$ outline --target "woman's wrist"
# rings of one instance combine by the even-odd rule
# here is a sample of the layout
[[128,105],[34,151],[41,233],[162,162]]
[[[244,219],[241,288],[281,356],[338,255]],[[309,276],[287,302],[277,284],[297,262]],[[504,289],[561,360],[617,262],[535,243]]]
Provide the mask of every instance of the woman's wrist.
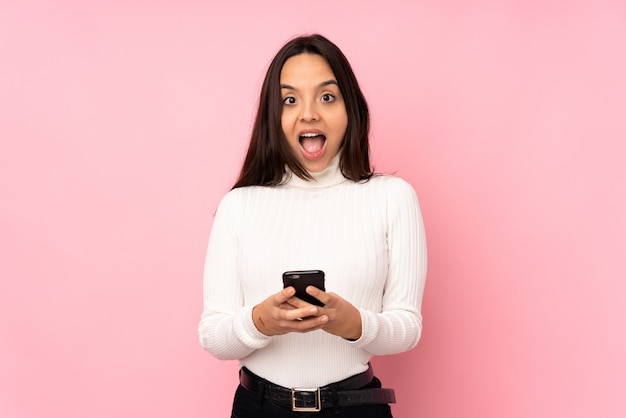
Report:
[[350,321],[350,325],[347,333],[346,333],[341,337],[349,341],[356,341],[361,337],[362,333],[362,323],[359,309],[354,308],[354,312],[353,319]]
[[261,316],[258,312],[259,305],[257,305],[253,307],[252,312],[252,320],[254,325],[259,332],[266,336],[270,336],[268,332]]

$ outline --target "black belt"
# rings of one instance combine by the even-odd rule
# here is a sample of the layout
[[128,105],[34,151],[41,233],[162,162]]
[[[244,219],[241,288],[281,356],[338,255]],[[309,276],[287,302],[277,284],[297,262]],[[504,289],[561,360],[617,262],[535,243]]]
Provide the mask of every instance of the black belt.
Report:
[[366,371],[336,383],[319,388],[295,388],[291,389],[274,384],[253,374],[244,367],[240,371],[240,385],[250,392],[257,395],[261,393],[266,398],[277,404],[290,406],[293,411],[306,412],[317,412],[324,408],[336,406],[342,407],[351,406],[395,403],[395,394],[393,389],[373,388],[362,388],[371,382],[374,377],[373,371],[371,367]]

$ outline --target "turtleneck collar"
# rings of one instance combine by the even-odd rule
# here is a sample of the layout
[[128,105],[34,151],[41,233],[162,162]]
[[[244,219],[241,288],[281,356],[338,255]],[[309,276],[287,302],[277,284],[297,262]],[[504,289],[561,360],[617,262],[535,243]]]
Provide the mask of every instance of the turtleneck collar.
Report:
[[331,161],[325,169],[319,172],[309,172],[313,179],[311,180],[306,180],[302,179],[296,175],[285,165],[285,173],[283,179],[283,184],[293,187],[311,189],[318,189],[334,186],[349,180],[345,177],[344,177],[339,166],[341,152],[339,152]]

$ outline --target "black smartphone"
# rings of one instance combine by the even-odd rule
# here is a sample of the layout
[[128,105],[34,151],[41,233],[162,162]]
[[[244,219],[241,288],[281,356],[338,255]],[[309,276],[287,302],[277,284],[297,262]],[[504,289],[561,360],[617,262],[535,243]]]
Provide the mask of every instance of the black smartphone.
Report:
[[306,293],[306,288],[310,285],[316,287],[321,290],[325,291],[325,275],[323,271],[319,270],[305,270],[301,271],[288,271],[283,274],[283,283],[284,287],[293,286],[296,290],[296,294],[295,296],[309,303],[319,306],[325,306],[319,300]]

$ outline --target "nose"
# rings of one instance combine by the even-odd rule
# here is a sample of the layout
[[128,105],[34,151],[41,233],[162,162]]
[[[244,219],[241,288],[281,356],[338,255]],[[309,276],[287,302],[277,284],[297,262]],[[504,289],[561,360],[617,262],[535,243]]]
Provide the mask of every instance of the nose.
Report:
[[300,117],[301,121],[310,122],[319,120],[319,115],[317,105],[314,101],[305,101],[301,108],[301,113]]

